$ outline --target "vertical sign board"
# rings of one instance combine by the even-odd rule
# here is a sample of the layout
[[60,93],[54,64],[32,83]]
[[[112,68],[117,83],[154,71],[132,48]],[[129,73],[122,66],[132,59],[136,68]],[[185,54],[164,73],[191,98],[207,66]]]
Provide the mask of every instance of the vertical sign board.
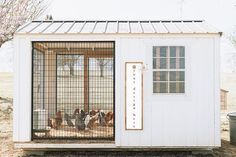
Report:
[[126,130],[142,130],[143,128],[143,77],[142,73],[143,63],[141,62],[126,62],[125,65],[125,115],[125,124]]

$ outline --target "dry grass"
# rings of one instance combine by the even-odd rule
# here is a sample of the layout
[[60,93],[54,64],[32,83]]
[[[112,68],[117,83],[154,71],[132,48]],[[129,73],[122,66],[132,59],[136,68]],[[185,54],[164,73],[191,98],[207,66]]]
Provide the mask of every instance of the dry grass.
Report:
[[13,73],[0,73],[0,97],[7,98],[13,98]]
[[11,73],[0,73],[0,156],[3,157],[14,157],[22,155],[24,153],[19,149],[14,149],[14,145],[12,140],[12,126],[13,128],[12,121],[12,115],[13,107],[12,109],[13,91],[13,74]]

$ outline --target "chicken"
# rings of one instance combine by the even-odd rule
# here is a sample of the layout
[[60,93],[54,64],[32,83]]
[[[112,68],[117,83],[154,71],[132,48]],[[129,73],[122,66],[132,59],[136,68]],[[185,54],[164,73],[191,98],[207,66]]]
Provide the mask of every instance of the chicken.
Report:
[[90,117],[95,116],[99,111],[92,110],[91,112],[90,110]]
[[85,115],[86,116],[84,111],[83,110],[79,110],[79,112],[77,112],[78,110],[75,112],[75,127],[79,130],[85,130],[85,121],[84,123],[85,119]]
[[107,125],[111,120],[112,120],[114,115],[113,114],[112,112],[108,112],[105,117],[105,121]]
[[95,122],[97,121],[99,117],[99,113],[97,113],[93,116],[91,116],[88,124],[87,127],[90,129],[94,128],[96,126]]
[[61,111],[60,111],[56,112],[56,113],[55,117],[49,118],[49,126],[52,128],[57,129],[61,126],[62,122],[62,115]]
[[72,116],[72,119],[75,119],[75,115],[80,113],[80,109],[77,108],[77,110],[76,108]]
[[102,126],[106,126],[106,123],[105,118],[106,114],[103,112],[105,111],[99,110],[99,124]]
[[74,125],[71,119],[72,119],[66,112],[64,117],[66,121],[68,126],[73,127],[74,127]]
[[90,121],[90,115],[88,114],[86,114],[84,122],[85,124],[85,129],[89,128],[88,127],[88,125]]

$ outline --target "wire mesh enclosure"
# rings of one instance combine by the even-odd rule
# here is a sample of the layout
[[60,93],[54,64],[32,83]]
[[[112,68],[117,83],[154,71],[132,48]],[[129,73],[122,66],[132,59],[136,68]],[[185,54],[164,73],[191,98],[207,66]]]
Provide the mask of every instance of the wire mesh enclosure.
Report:
[[114,86],[115,82],[114,75],[114,42],[33,42],[32,71],[32,139],[109,139],[114,140],[114,99]]

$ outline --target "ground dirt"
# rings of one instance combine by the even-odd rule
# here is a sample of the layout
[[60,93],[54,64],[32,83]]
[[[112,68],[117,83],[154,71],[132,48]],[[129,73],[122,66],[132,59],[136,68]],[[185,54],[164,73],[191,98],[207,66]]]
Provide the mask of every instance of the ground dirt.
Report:
[[221,126],[222,134],[222,147],[215,149],[211,151],[194,151],[186,150],[182,151],[170,150],[152,151],[154,150],[146,151],[127,151],[123,152],[111,151],[101,151],[97,152],[85,151],[74,151],[60,152],[56,151],[44,152],[43,155],[38,152],[37,153],[33,152],[24,152],[20,149],[15,149],[12,140],[12,113],[13,109],[12,105],[13,101],[12,96],[12,74],[8,73],[0,73],[0,157],[31,157],[29,156],[36,157],[34,156],[43,157],[57,157],[55,156],[72,157],[96,156],[103,157],[113,156],[126,157],[124,156],[131,157],[141,157],[145,156],[152,157],[236,157],[236,146],[231,145],[229,142],[229,126],[228,121],[226,117],[226,114],[222,113],[222,122]]

